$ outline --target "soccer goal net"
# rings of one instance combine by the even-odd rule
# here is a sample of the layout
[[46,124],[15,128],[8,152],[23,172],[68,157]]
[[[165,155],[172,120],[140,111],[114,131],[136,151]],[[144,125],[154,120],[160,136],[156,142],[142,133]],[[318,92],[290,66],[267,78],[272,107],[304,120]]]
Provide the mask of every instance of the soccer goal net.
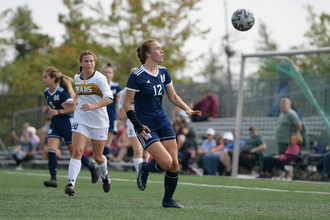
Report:
[[[280,100],[285,97],[290,99],[292,104],[291,106],[297,113],[304,126],[302,134],[304,141],[301,151],[311,152],[317,141],[326,141],[330,144],[330,124],[329,120],[330,108],[330,48],[320,48],[322,49],[293,51],[283,52],[268,52],[253,54],[242,54],[240,78],[236,114],[236,131],[241,131],[245,139],[249,136],[248,128],[253,125],[257,127],[260,134],[268,145],[265,154],[278,154],[277,144],[275,138],[277,118],[281,112],[280,105]],[[236,174],[238,159],[238,138],[235,138],[235,144],[233,164],[234,177]]]

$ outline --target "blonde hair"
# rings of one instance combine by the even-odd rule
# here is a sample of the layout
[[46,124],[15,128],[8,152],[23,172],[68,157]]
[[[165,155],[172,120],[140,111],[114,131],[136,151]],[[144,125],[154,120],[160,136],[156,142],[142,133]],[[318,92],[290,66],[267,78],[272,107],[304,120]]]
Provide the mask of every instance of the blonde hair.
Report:
[[48,74],[50,78],[55,78],[55,83],[58,83],[59,81],[59,85],[69,92],[70,95],[73,99],[75,95],[73,88],[72,87],[73,82],[74,82],[73,78],[72,78],[61,73],[54,67],[49,67],[44,70],[45,73],[49,73]]
[[291,142],[291,137],[294,136],[298,139],[297,140],[298,144],[297,142],[298,145],[303,142],[303,140],[301,136],[297,133],[292,133],[288,142],[288,146],[289,145],[293,144]]

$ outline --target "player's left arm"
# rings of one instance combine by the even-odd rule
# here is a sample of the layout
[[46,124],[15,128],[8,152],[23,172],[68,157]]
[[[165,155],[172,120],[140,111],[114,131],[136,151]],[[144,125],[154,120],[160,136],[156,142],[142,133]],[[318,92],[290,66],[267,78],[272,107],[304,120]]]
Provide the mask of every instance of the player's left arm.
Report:
[[187,105],[183,102],[181,98],[177,95],[175,90],[173,84],[169,84],[171,85],[166,85],[165,88],[167,94],[169,99],[173,104],[181,109],[185,110],[185,112],[189,115],[197,114],[198,115],[202,115],[202,112],[198,110],[193,110]]
[[114,102],[113,101],[110,97],[106,97],[104,98],[100,101],[94,104],[91,104],[87,103],[83,104],[81,108],[79,108],[83,111],[93,110],[96,109],[106,106]]

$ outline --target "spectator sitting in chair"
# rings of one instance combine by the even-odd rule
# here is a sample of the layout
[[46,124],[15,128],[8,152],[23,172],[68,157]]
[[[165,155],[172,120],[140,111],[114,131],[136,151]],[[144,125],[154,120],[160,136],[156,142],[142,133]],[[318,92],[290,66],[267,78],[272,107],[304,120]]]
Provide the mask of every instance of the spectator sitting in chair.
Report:
[[208,154],[213,152],[213,147],[214,149],[217,145],[215,138],[215,130],[212,128],[208,128],[206,132],[206,139],[204,139],[201,145],[197,150],[197,155],[194,162],[195,162],[195,164],[194,166],[198,168],[204,168],[204,159],[203,159],[205,154]]
[[192,120],[193,122],[204,121],[212,121],[213,119],[218,117],[219,105],[218,99],[217,98],[215,94],[209,89],[207,90],[206,91],[206,96],[198,102],[190,103],[190,108],[194,110],[199,110],[202,112],[202,116],[194,115],[192,115]]
[[[225,132],[222,137],[223,141],[225,146],[220,149],[217,145],[214,149],[213,147],[209,153],[203,155],[203,158],[204,166],[209,176],[210,175],[216,175],[216,173],[218,170],[220,158],[225,149],[228,149],[233,148],[234,144],[233,139],[234,141],[234,137],[232,133],[230,132]],[[240,140],[240,145],[243,144],[244,144],[244,140]]]
[[[274,166],[278,167],[280,170],[284,171],[284,165],[285,165],[295,159],[292,155],[293,154],[299,154],[300,150],[300,146],[298,146],[302,143],[302,139],[300,135],[296,133],[293,133],[289,139],[287,148],[284,154],[270,156],[266,156],[263,161],[263,170],[259,176],[256,178],[272,178],[272,171]],[[285,177],[289,180],[293,179],[292,178],[292,172],[288,172],[287,176]]]
[[40,139],[38,135],[36,133],[37,131],[35,130],[37,129],[31,126],[27,128],[29,129],[28,130],[30,134],[30,142],[33,144],[34,150],[37,150],[35,151],[39,150],[40,143]]
[[13,129],[11,132],[12,137],[14,138],[15,144],[19,144],[15,147],[13,158],[15,159],[16,163],[16,170],[22,170],[23,166],[22,162],[32,160],[35,153],[35,151],[33,145],[30,140],[30,131],[29,133],[28,129],[30,126],[30,124],[26,122],[23,125],[23,133],[20,139],[17,135],[15,131]]
[[181,121],[179,120],[175,120],[172,122],[172,126],[176,137],[177,146],[178,150],[178,156],[179,160],[180,170],[181,173],[185,173],[190,171],[189,165],[189,161],[191,157],[191,154],[188,149],[186,145],[186,137],[183,132],[182,129],[183,129],[183,125]]
[[185,111],[182,110],[179,114],[180,118],[181,121],[183,125],[183,129],[182,130],[186,137],[186,139],[189,139],[189,141],[186,141],[186,147],[190,148],[191,149],[196,150],[198,145],[197,136],[197,135],[196,131],[192,125],[188,120],[189,118]]
[[[262,137],[258,134],[258,130],[255,126],[251,126],[249,129],[249,134],[250,138],[247,140],[245,144],[240,147],[239,161],[239,165],[246,168],[250,170],[255,166],[261,168],[262,166],[263,156],[262,151],[264,151],[267,147]],[[225,167],[226,171],[226,175],[230,175],[231,174],[232,166],[232,160],[233,152],[230,148],[230,150],[224,150],[222,154],[221,153],[220,161]]]

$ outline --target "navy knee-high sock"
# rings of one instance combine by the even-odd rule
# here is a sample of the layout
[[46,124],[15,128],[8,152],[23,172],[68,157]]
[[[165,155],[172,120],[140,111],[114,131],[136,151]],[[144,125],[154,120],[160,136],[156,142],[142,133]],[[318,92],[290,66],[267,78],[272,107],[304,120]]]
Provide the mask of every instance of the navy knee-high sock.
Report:
[[163,200],[167,202],[171,201],[172,198],[176,188],[178,182],[179,172],[180,171],[178,171],[174,173],[170,172],[171,171],[166,171],[165,177],[164,179],[164,183],[165,191]]
[[49,159],[48,166],[51,177],[51,179],[55,179],[56,180],[57,173],[57,169],[58,163],[56,155],[56,151],[52,150],[48,150],[48,161]]
[[154,158],[153,161],[152,159],[149,163],[145,163],[142,168],[146,171],[149,172],[160,172],[164,171],[159,165]]
[[109,167],[110,157],[110,147],[106,146],[104,148],[103,155],[106,157],[107,161],[108,164],[107,164]]
[[85,154],[83,154],[81,159],[81,163],[85,166],[88,167],[88,168],[91,172],[94,168],[94,165],[93,164],[88,158]]

